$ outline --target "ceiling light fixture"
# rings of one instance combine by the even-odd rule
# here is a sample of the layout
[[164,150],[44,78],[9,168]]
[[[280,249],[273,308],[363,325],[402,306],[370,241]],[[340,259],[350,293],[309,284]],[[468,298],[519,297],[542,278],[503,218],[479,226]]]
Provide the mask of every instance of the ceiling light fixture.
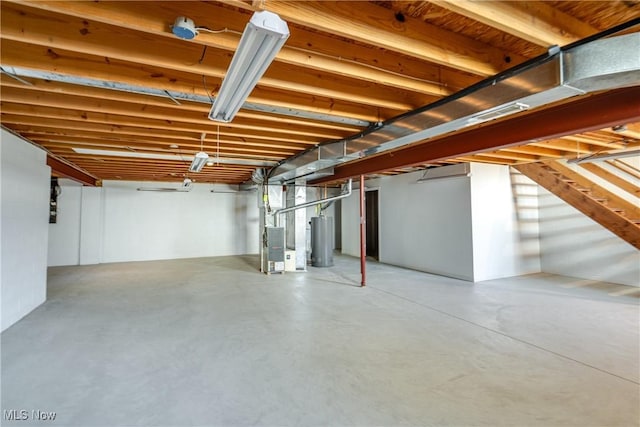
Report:
[[202,151],[197,153],[196,154],[189,168],[190,173],[191,172],[200,172],[203,168],[207,162],[209,158],[208,154]]
[[223,82],[209,114],[211,120],[226,122],[230,122],[244,103],[255,86],[286,41],[289,36],[289,30],[286,22],[276,14],[268,11],[261,11],[254,13],[246,27]]
[[199,34],[192,19],[183,16],[179,16],[175,21],[172,27],[171,27],[173,34],[182,39],[189,40],[194,38]]
[[206,136],[206,133],[201,133],[201,151],[195,154],[194,158],[189,168],[189,172],[200,172],[208,161],[209,157],[207,153],[203,151],[203,142]]

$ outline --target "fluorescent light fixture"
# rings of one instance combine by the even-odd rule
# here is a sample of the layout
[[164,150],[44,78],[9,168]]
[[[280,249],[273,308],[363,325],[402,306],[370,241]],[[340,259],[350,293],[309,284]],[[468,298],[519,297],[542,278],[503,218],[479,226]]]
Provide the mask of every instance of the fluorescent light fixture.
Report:
[[638,156],[640,156],[640,150],[627,150],[625,151],[621,151],[602,154],[596,154],[580,158],[573,159],[566,161],[569,163],[577,164],[598,161]]
[[[193,160],[194,156],[186,156],[175,154],[167,154],[110,150],[83,148],[72,147],[73,151],[80,154],[103,156],[147,159],[162,160],[179,161],[181,162]],[[257,160],[240,158],[220,157],[215,160],[216,163],[223,164],[248,165],[248,166],[267,167],[275,166],[278,162],[265,160]]]
[[209,114],[209,119],[228,123],[232,120],[289,36],[289,30],[286,22],[277,15],[267,10],[254,13],[246,27],[223,82]]
[[476,124],[495,119],[530,109],[530,105],[519,102],[515,102],[499,106],[473,115],[468,119],[467,124],[469,125]]
[[419,178],[415,183],[421,183],[433,180],[437,180],[442,179],[451,178],[470,177],[471,175],[470,165],[467,163],[463,163],[461,164],[451,165],[447,166],[437,167],[426,169],[421,178]]
[[138,190],[136,191],[141,191],[162,192],[189,192],[191,189],[191,187],[172,188],[173,187],[140,187],[136,189]]
[[192,180],[186,177],[179,188],[169,187],[141,187],[137,188],[137,191],[143,191],[164,192],[187,192],[191,191],[192,187]]
[[189,168],[190,173],[191,172],[200,172],[208,161],[209,157],[207,153],[203,151],[199,151],[201,152],[196,153]]

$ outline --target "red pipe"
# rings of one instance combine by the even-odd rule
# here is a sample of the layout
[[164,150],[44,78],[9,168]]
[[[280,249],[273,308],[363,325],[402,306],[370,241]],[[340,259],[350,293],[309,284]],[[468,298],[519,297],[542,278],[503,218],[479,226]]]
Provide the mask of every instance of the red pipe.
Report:
[[360,175],[360,253],[361,275],[361,287],[365,287],[366,283],[366,233],[365,198],[365,194],[364,175]]

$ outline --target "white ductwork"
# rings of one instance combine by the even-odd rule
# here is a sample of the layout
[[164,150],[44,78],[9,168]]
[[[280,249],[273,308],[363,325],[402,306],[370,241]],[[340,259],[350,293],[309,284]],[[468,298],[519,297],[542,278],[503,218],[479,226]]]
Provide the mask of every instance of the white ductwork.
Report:
[[485,80],[469,88],[424,107],[372,126],[367,130],[344,140],[322,144],[284,161],[270,171],[268,176],[269,182],[287,182],[294,179],[314,180],[332,173],[332,168],[342,163],[376,154],[442,135],[484,122],[533,109],[575,96],[593,92],[640,85],[640,32],[582,42],[563,48],[553,47],[545,55]]

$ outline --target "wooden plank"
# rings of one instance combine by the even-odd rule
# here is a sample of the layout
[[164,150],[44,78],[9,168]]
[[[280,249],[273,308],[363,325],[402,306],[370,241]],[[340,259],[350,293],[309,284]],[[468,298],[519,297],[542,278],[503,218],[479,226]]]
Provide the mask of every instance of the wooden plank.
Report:
[[[575,141],[575,143],[585,143],[592,146],[596,146],[603,147],[611,149],[620,149],[625,148],[624,144],[620,143],[615,139],[604,141],[595,138],[591,138],[586,136],[580,135],[568,135],[561,138],[570,141]],[[579,148],[576,144],[576,149],[580,149]]]
[[640,171],[634,167],[618,159],[608,160],[605,162],[611,165],[629,175],[637,179],[640,179]]
[[510,2],[459,0],[434,0],[430,2],[454,12],[533,43],[545,47],[556,45],[562,46],[599,32],[598,30],[544,2]]
[[626,218],[600,204],[587,195],[579,191],[574,187],[564,182],[558,177],[551,174],[539,163],[522,164],[513,167],[590,218],[618,236],[638,249],[640,249],[640,228]]
[[[160,107],[130,104],[107,100],[87,99],[81,97],[57,94],[36,93],[8,88],[2,92],[3,113],[62,118],[65,114],[75,118],[79,113],[86,120],[90,120],[89,116],[96,120],[103,118],[108,121],[111,117],[119,119],[121,124],[134,125],[139,122],[143,126],[151,125],[154,120],[165,123],[158,126],[171,126],[167,129],[180,129],[181,125],[188,131],[215,132],[219,124],[208,119],[208,111],[193,112],[189,111],[178,111]],[[316,143],[324,140],[339,139],[352,135],[350,132],[314,127],[307,127],[303,125],[277,124],[256,119],[251,119],[240,117],[230,123],[226,123],[220,128],[229,129],[241,129],[245,131],[265,132],[278,132],[285,135],[300,137],[306,140],[311,140]]]
[[534,162],[539,160],[539,156],[519,153],[515,153],[504,150],[497,150],[499,151],[487,152],[483,152],[482,155],[486,157],[494,158],[499,159],[512,160],[518,162]]
[[99,181],[98,179],[81,169],[75,166],[65,162],[53,156],[49,155],[47,157],[47,165],[51,167],[52,171],[55,175],[65,177],[73,180],[88,186],[97,186]]
[[[114,116],[100,118],[98,113],[88,113],[65,111],[59,114],[48,112],[39,117],[30,115],[3,113],[2,122],[7,124],[20,125],[15,127],[24,130],[25,126],[56,128],[60,129],[92,131],[101,131],[115,134],[145,136],[153,136],[167,139],[199,141],[201,133],[205,132],[212,135],[216,134],[217,127],[198,126],[191,124],[182,124],[178,122],[164,123],[158,120],[138,119],[133,121]],[[315,138],[288,134],[276,131],[272,132],[264,131],[254,133],[241,128],[220,127],[221,134],[249,140],[270,140],[274,141],[300,143],[304,141],[314,142]]]
[[[143,44],[138,34],[127,29],[97,23],[18,5],[3,6],[0,22],[4,39],[29,43],[53,49],[62,49],[150,66],[166,68],[212,78],[212,88],[220,84],[227,71],[230,54],[210,53],[203,62],[198,61],[203,49],[180,40],[152,36]],[[407,111],[428,103],[438,98],[380,86],[367,82],[336,76],[329,78],[282,63],[274,63],[260,80],[260,86],[359,103]],[[79,33],[78,28],[87,30]],[[153,49],[149,49],[149,44],[153,44]]]
[[398,21],[392,11],[368,2],[321,2],[316,1],[294,2],[269,0],[262,3],[265,9],[276,13],[288,21],[331,34],[337,35],[434,63],[482,76],[490,76],[508,68],[514,64],[521,62],[524,58],[512,55],[510,64],[505,59],[507,53],[478,41],[408,17]]
[[561,139],[551,139],[544,141],[536,142],[528,144],[528,146],[548,148],[563,151],[568,153],[585,154],[589,154],[594,152],[598,150],[598,147],[582,143],[577,144],[574,142],[568,141]]
[[554,149],[543,147],[527,145],[519,146],[506,148],[499,151],[500,152],[510,152],[526,154],[537,156],[538,160],[542,158],[561,158],[565,156],[566,152]]
[[624,179],[617,175],[593,163],[581,163],[580,166],[590,172],[609,182],[630,194],[637,197],[640,197],[640,188],[629,181]]
[[632,219],[640,219],[640,207],[629,202],[625,199],[609,191],[567,166],[557,161],[544,162],[549,167],[558,172],[563,176],[575,182],[578,187],[589,189],[593,198],[607,199],[606,205],[612,208],[620,208],[625,211],[625,216]]
[[[179,154],[179,151],[190,150],[199,150],[200,144],[195,141],[179,143],[177,149],[169,148],[175,141],[153,138],[133,137],[126,140],[104,133],[77,132],[71,135],[54,134],[41,130],[40,131],[20,132],[26,137],[46,143],[48,147],[63,146],[73,146],[79,148],[88,148],[121,149],[125,147],[130,147],[134,149],[150,149],[165,150]],[[259,152],[263,150],[274,153],[279,152],[287,152],[296,153],[306,148],[292,144],[288,146],[276,143],[252,143],[248,144],[243,141],[221,138],[220,144],[240,151],[244,149],[250,152],[254,151]],[[204,144],[208,149],[216,147],[216,140],[209,140]]]
[[[154,68],[115,59],[106,60],[102,57],[59,49],[54,50],[44,46],[39,46],[0,38],[0,47],[4,64],[49,72],[53,70],[58,73],[85,77],[110,82],[114,81],[134,86],[146,87],[163,90],[184,92],[207,96],[207,92],[204,88],[202,76],[161,67]],[[328,98],[266,88],[257,86],[247,100],[253,103],[316,113],[326,114],[330,116],[353,118],[373,122],[392,117],[404,111],[382,108],[373,109],[369,106]],[[211,90],[215,88],[210,80],[207,87]]]
[[[211,106],[210,104],[185,101],[181,100],[179,106],[168,98],[93,87],[74,85],[36,79],[27,79],[32,85],[26,85],[4,74],[0,74],[0,83],[4,95],[9,87],[16,90],[23,94],[30,91],[38,93],[51,93],[57,96],[61,94],[78,96],[86,100],[107,100],[142,106],[153,106],[182,112],[183,111],[197,112],[203,114],[208,113]],[[241,109],[235,117],[266,121],[273,124],[284,125],[304,126],[331,129],[351,134],[359,132],[362,128],[353,125],[314,120],[300,117],[288,117],[274,114],[253,112]]]
[[[344,52],[353,52],[353,44],[316,33],[296,28],[291,28],[292,35],[275,59],[281,62],[330,74],[336,74],[406,90],[438,96],[444,96],[453,92],[453,88],[463,88],[473,83],[460,74],[448,72],[440,73],[434,66],[432,70],[425,70],[425,64],[407,64],[407,59],[391,58],[387,55],[382,56],[348,59]],[[229,31],[213,34],[202,31],[190,43],[235,52],[242,31],[248,19],[248,15],[212,4],[205,4],[194,2],[182,2],[175,6],[170,2],[163,2],[160,7],[149,8],[147,4],[136,2],[103,2],[53,1],[28,1],[23,3],[33,7],[71,15],[80,18],[133,29],[147,33],[170,38],[176,37],[168,30],[168,23],[177,16],[189,16],[195,23],[210,22],[215,16],[216,27],[225,28]],[[404,62],[403,67],[398,67],[399,61]]]

